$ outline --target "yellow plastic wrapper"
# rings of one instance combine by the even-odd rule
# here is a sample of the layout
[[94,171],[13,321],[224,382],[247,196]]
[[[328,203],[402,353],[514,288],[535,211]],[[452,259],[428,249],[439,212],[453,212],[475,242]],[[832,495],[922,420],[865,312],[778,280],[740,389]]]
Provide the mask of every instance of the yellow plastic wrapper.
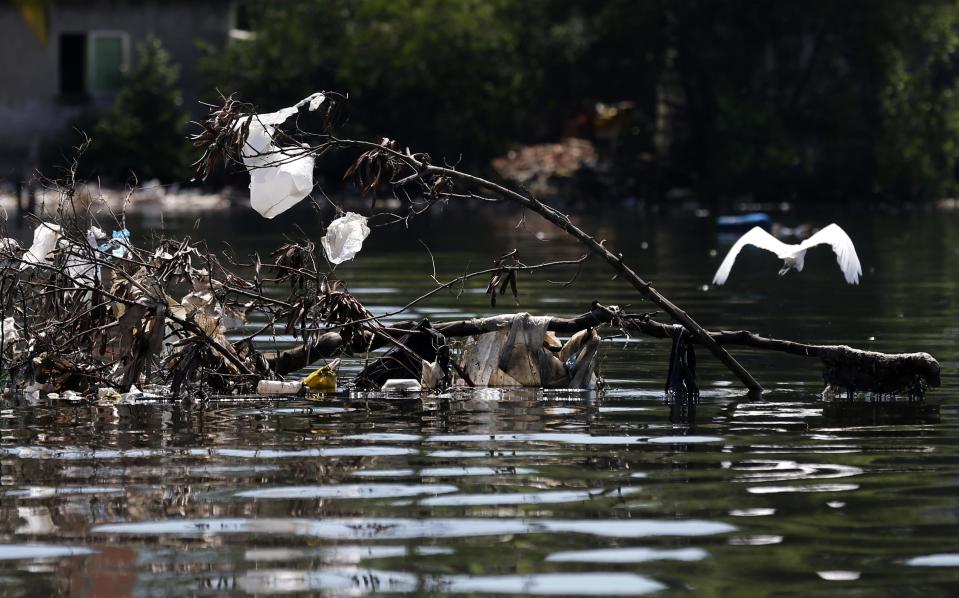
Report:
[[338,359],[330,363],[319,368],[304,378],[303,383],[310,392],[318,393],[335,392],[337,382],[336,369],[340,363]]

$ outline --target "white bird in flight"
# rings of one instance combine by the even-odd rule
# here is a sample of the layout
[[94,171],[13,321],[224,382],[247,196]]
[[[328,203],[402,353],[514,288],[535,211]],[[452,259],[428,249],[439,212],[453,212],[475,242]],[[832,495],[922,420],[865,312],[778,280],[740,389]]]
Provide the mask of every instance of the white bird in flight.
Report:
[[751,229],[736,241],[717,270],[712,283],[719,286],[725,283],[738,255],[744,246],[752,245],[776,254],[779,258],[784,260],[784,267],[778,272],[780,276],[784,275],[791,269],[803,271],[805,254],[809,248],[823,244],[829,244],[836,254],[839,266],[848,284],[858,284],[862,269],[853,242],[843,229],[834,223],[820,230],[799,244],[785,244],[758,226]]

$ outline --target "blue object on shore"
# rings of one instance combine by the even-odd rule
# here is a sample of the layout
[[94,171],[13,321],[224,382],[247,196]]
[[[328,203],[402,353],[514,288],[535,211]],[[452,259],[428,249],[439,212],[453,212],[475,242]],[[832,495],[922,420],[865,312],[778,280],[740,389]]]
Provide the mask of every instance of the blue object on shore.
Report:
[[768,231],[772,225],[772,219],[767,213],[761,212],[753,212],[744,214],[731,216],[721,216],[717,218],[717,228],[722,232],[730,232],[736,230],[745,230],[753,227],[758,226]]

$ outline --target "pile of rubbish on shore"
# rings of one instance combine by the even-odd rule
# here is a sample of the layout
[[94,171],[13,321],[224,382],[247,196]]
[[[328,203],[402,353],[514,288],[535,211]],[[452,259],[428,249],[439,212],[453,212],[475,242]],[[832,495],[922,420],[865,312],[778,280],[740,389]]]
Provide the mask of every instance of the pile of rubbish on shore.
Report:
[[507,180],[523,186],[535,195],[547,197],[555,194],[558,190],[558,182],[572,177],[582,170],[595,167],[598,161],[598,153],[593,143],[585,139],[570,137],[556,143],[529,145],[511,151],[505,156],[494,159],[492,165],[497,174]]
[[[210,193],[198,188],[175,185],[163,185],[157,180],[150,180],[129,189],[110,188],[89,183],[77,184],[75,200],[77,204],[88,205],[93,213],[160,214],[174,215],[222,211],[245,199],[244,193],[230,188],[225,188],[215,193]],[[59,190],[38,185],[28,185],[18,190],[15,186],[0,187],[0,210],[8,214],[23,214],[30,213],[49,218],[54,216],[58,207]]]

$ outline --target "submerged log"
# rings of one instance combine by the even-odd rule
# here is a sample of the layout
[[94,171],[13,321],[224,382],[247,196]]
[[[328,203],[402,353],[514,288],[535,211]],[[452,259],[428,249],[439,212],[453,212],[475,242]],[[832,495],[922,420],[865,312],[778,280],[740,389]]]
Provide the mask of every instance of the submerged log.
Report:
[[[818,357],[823,365],[823,379],[826,384],[851,392],[870,392],[880,394],[904,394],[921,396],[927,388],[941,385],[941,366],[933,356],[924,352],[890,354],[853,348],[846,345],[830,345],[808,344],[793,341],[763,337],[750,331],[714,331],[709,334],[721,345],[737,345],[807,357]],[[632,322],[633,326],[649,336],[660,338],[670,338],[669,325],[651,320]]]
[[[940,363],[931,355],[925,352],[892,354],[858,349],[844,345],[808,344],[787,340],[764,337],[749,331],[709,331],[710,339],[720,345],[732,345],[818,358],[823,366],[823,378],[825,383],[850,392],[871,392],[881,394],[904,394],[921,396],[926,389],[940,386]],[[605,326],[620,327],[641,332],[653,338],[672,339],[675,326],[652,320],[647,314],[635,315],[622,313],[616,306],[607,307],[595,302],[590,311],[574,318],[552,317],[548,323],[547,330],[563,334],[571,334],[584,329]],[[329,358],[356,350],[343,346],[342,338],[337,333],[326,333],[309,346],[290,349],[268,357],[269,364],[277,373],[288,374],[309,364],[311,359]],[[448,338],[474,336],[497,330],[511,323],[514,313],[490,317],[435,323],[434,327]],[[364,350],[374,350],[385,345],[387,341],[369,336]],[[391,325],[390,330],[407,333],[416,325],[412,321]]]

